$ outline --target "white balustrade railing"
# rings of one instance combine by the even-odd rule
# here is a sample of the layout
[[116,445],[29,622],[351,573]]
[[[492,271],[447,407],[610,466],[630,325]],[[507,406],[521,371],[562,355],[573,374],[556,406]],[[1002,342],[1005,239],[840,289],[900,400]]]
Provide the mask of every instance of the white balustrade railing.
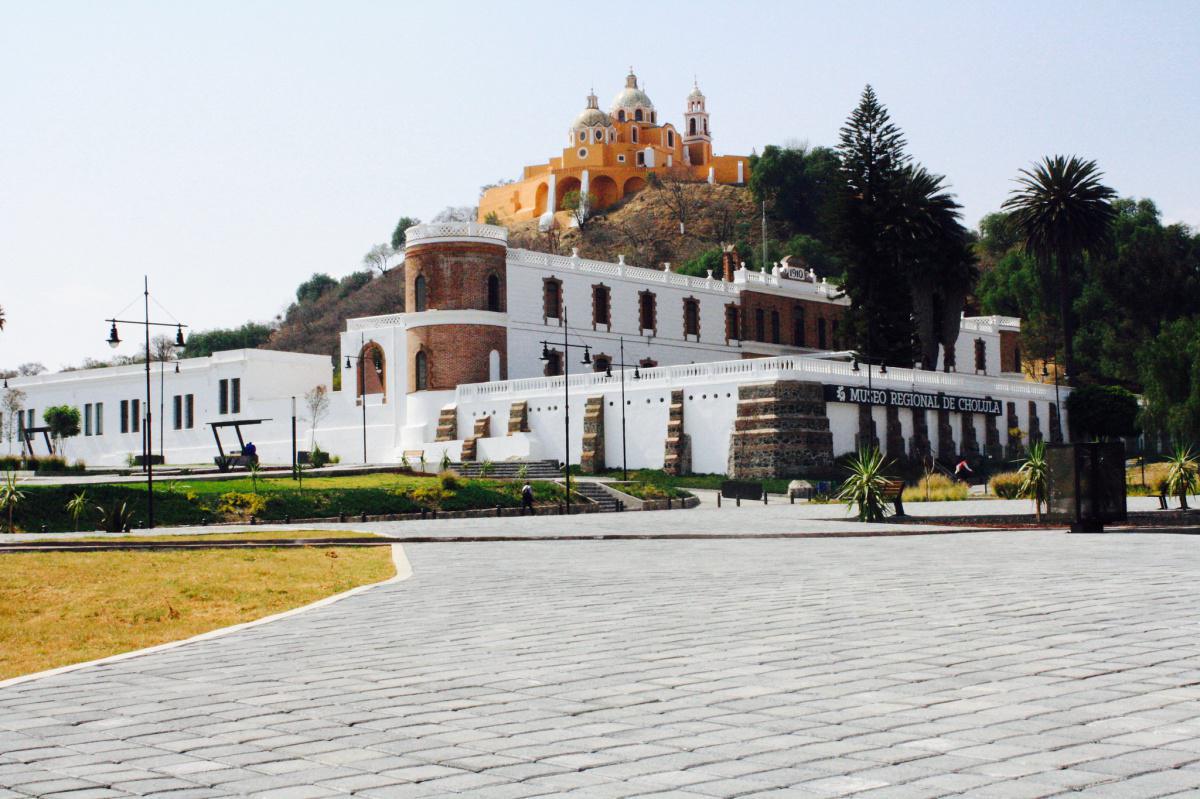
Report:
[[700,278],[664,270],[632,266],[627,264],[606,262],[570,256],[562,256],[519,249],[510,249],[508,256],[510,262],[522,265],[540,267],[558,271],[575,272],[623,278],[638,282],[679,286],[691,290],[730,294],[738,293],[738,287],[719,279]]
[[402,324],[406,314],[386,314],[374,316],[354,318],[347,320],[347,330],[352,331],[394,326]]
[[474,222],[445,222],[420,224],[407,229],[405,235],[406,244],[418,244],[424,241],[433,239],[462,238],[482,239],[507,244],[508,232],[505,227]]
[[970,317],[961,318],[961,329],[967,331],[993,333],[1000,327],[1020,328],[1021,324],[1020,318],[1007,316],[993,315],[992,316]]
[[[765,379],[836,380],[865,384],[869,381],[864,366],[856,373],[850,363],[802,356],[717,361],[712,363],[642,368],[636,382],[627,374],[626,388],[659,388],[719,382],[754,382]],[[891,367],[886,374],[879,374],[876,366],[869,377],[872,385],[882,388],[900,388],[938,392],[960,391],[999,399],[1017,396],[1030,399],[1053,400],[1054,387],[1012,379]],[[563,391],[563,377],[537,377],[486,383],[459,385],[456,390],[456,400],[461,401],[481,400],[552,394]],[[619,373],[609,377],[602,373],[583,373],[569,377],[571,388],[610,387],[620,383]]]

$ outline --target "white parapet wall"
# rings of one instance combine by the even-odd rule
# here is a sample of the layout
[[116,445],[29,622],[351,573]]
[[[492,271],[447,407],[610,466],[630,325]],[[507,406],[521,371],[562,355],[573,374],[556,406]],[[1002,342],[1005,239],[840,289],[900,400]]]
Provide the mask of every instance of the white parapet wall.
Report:
[[[672,389],[683,391],[685,433],[692,437],[692,470],[697,473],[725,473],[727,465],[730,435],[737,413],[738,390],[741,386],[778,381],[794,381],[957,396],[1000,401],[1003,411],[996,421],[1002,445],[1008,441],[1007,403],[1014,403],[1019,428],[1027,435],[1030,423],[1029,402],[1036,404],[1040,432],[1048,438],[1051,423],[1050,408],[1055,402],[1055,387],[1016,379],[893,368],[882,374],[844,362],[804,356],[791,356],[640,369],[636,380],[631,369],[625,370],[625,452],[630,468],[661,468],[664,461],[664,445]],[[590,397],[603,396],[606,458],[608,465],[620,465],[622,452],[621,373],[615,369],[612,378],[595,372],[571,375],[565,385],[563,377],[543,377],[458,386],[453,398],[460,437],[483,415],[491,416],[491,437],[478,441],[478,459],[537,458],[563,460],[566,406],[570,408],[570,461],[580,461],[585,401]],[[859,406],[848,402],[828,402],[826,409],[831,428],[835,455],[853,451],[859,429]],[[527,401],[530,433],[507,436],[507,424],[512,403]],[[426,442],[411,448],[424,448],[432,461],[446,451],[453,457],[461,448],[461,438],[453,442]],[[886,433],[886,407],[876,406],[871,411],[881,443]],[[972,414],[976,439],[982,447],[987,437],[984,414]],[[913,435],[912,413],[902,408],[899,415],[905,441]],[[933,452],[938,452],[937,414],[929,413],[927,421]],[[962,413],[948,413],[955,443],[961,444]],[[1067,390],[1062,388],[1060,399],[1065,402]]]

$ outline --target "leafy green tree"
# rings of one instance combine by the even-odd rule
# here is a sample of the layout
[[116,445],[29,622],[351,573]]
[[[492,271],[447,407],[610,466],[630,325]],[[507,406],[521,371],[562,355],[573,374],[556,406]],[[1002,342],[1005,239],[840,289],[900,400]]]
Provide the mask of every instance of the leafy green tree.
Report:
[[837,153],[828,148],[786,147],[767,145],[761,155],[750,157],[751,174],[748,186],[756,200],[767,204],[767,210],[773,221],[784,223],[791,232],[823,237],[830,204],[838,190],[840,166]]
[[1137,352],[1146,405],[1142,417],[1143,426],[1149,431],[1166,434],[1177,441],[1200,441],[1200,316],[1175,320],[1166,324],[1156,336],[1143,344]]
[[585,230],[592,217],[590,212],[595,208],[597,201],[596,195],[589,192],[585,195],[578,190],[570,190],[564,195],[562,203],[563,209],[569,211],[580,231]]
[[1044,270],[1049,271],[1052,263],[1057,280],[1056,289],[1061,328],[1063,332],[1064,365],[1068,381],[1075,377],[1073,299],[1071,280],[1078,261],[1085,253],[1096,254],[1104,250],[1111,239],[1111,224],[1116,214],[1112,204],[1116,192],[1101,182],[1102,174],[1094,161],[1057,155],[1047,157],[1029,169],[1020,171],[1019,186],[1003,204],[1003,208],[1012,212],[1012,222],[1020,232],[1026,251],[1035,257]]
[[1138,432],[1136,423],[1139,410],[1137,398],[1133,393],[1119,386],[1099,385],[1089,385],[1077,388],[1067,397],[1066,405],[1071,425],[1077,437],[1094,437],[1105,439],[1134,436]]
[[43,412],[43,419],[49,428],[55,454],[61,454],[64,440],[78,435],[81,431],[81,414],[77,408],[67,405],[47,407]]
[[420,224],[420,220],[412,217],[402,216],[399,220],[395,228],[391,238],[391,245],[392,249],[398,252],[404,249],[406,241],[406,233],[407,229]]
[[784,242],[781,248],[784,255],[796,256],[802,260],[808,268],[812,269],[819,278],[838,279],[844,270],[844,263],[830,246],[820,239],[802,233],[794,236]]
[[311,278],[301,283],[296,290],[297,302],[302,304],[314,302],[321,297],[324,293],[338,287],[338,282],[326,273],[314,273]]
[[219,329],[189,333],[185,350],[187,357],[206,357],[215,352],[240,349],[250,349],[260,347],[268,342],[273,331],[271,326],[253,322],[248,322],[237,328]]

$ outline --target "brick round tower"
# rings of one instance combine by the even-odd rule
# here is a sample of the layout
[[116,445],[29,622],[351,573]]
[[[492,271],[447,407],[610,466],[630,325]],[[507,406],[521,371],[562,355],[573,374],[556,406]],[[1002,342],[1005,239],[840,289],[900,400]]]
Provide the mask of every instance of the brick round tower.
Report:
[[507,315],[506,279],[507,229],[473,222],[421,224],[406,231],[405,264],[405,311],[411,315],[407,324],[408,390],[451,390],[461,383],[483,382],[507,378]]

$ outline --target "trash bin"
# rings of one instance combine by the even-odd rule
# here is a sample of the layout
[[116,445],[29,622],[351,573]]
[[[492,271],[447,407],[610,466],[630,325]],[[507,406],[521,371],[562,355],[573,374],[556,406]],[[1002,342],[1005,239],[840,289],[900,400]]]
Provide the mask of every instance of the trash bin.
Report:
[[1046,455],[1048,478],[1048,518],[1054,521],[1069,524],[1072,532],[1102,532],[1104,525],[1127,520],[1124,443],[1118,441],[1046,445]]

